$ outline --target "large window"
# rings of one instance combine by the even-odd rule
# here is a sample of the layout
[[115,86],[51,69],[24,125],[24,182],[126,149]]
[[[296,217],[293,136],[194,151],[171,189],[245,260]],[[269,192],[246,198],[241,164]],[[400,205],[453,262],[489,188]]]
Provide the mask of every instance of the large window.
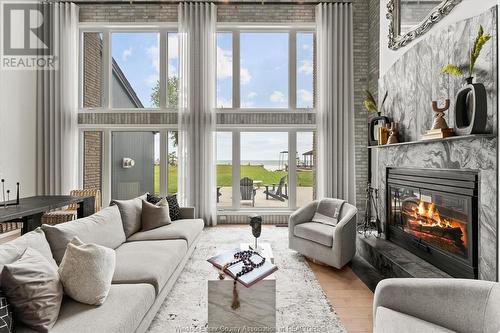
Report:
[[140,29],[136,31],[129,29],[102,29],[98,31],[82,31],[82,48],[81,52],[83,61],[81,75],[81,109],[100,109],[104,111],[114,109],[176,109],[178,94],[178,37],[176,32],[165,29]]
[[255,109],[266,110],[305,110],[314,108],[314,33],[309,31],[301,31],[286,29],[269,30],[255,29],[249,31],[235,29],[231,31],[218,31],[217,36],[217,87],[216,106],[220,109],[243,109],[247,111]]

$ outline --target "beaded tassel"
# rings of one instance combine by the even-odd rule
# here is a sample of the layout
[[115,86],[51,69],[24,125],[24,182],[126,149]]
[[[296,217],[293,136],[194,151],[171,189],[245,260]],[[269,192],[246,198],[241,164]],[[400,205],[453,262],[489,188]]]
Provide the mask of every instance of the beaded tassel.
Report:
[[240,307],[239,294],[238,296],[237,286],[237,282],[238,281],[234,280],[233,291],[233,299],[231,307],[234,310],[238,309]]

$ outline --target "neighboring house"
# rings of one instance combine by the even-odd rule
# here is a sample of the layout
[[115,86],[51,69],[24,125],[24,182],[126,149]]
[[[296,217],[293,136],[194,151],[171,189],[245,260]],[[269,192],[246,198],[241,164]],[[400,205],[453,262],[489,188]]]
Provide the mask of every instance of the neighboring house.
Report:
[[113,107],[116,108],[145,108],[134,90],[116,61],[112,57],[112,85]]

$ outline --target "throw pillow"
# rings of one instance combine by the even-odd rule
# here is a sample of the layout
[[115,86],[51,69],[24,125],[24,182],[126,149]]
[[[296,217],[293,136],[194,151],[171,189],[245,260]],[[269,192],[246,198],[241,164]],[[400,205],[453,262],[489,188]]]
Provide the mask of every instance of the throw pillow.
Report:
[[73,299],[79,302],[92,305],[102,305],[106,299],[110,289],[115,267],[115,251],[106,247],[94,244],[84,244],[78,237],[74,237],[68,245],[64,256],[59,267],[59,274],[65,293]]
[[12,333],[13,331],[13,319],[12,310],[11,312],[10,306],[4,294],[0,291],[0,333]]
[[113,200],[112,203],[117,205],[120,211],[124,231],[127,238],[141,229],[141,224],[142,202],[143,198],[141,197],[128,200]]
[[[165,198],[167,200],[169,207],[169,213],[171,221],[179,220],[181,218],[180,213],[180,209],[176,194],[172,195],[170,195]],[[156,204],[163,198],[159,196],[154,194],[147,194],[147,200],[149,203]]]
[[15,315],[16,319],[33,329],[42,332],[48,332],[54,325],[58,317],[63,295],[63,290],[56,267],[47,261],[45,257],[33,248],[27,248],[21,257],[16,261],[10,264],[5,265],[1,275],[2,289],[5,293]]
[[171,223],[169,212],[169,206],[167,200],[164,198],[162,198],[157,205],[152,204],[146,201],[142,201],[142,230],[145,231],[157,228]]
[[329,225],[333,226],[337,225],[341,209],[345,201],[338,199],[325,198],[320,201],[317,208],[315,213],[311,221]]

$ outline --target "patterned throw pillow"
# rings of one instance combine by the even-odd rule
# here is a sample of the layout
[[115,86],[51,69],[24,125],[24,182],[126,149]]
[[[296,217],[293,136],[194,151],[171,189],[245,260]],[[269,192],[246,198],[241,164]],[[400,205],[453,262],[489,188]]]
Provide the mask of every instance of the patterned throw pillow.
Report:
[[0,291],[0,333],[12,333],[13,331],[13,317],[12,312],[6,298],[4,294]]
[[[180,209],[176,194],[172,195],[168,195],[166,198],[167,201],[169,206],[169,213],[171,221],[179,220],[181,216],[180,215]],[[156,205],[162,198],[162,197],[155,194],[147,194],[147,202],[151,203]]]

